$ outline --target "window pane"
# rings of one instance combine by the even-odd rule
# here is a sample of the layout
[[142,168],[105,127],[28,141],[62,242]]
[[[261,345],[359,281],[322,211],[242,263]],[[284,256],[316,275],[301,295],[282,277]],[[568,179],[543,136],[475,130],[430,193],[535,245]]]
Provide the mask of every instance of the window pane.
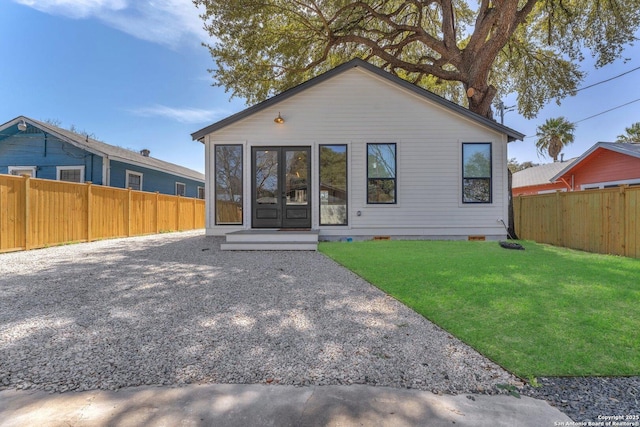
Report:
[[278,181],[279,175],[279,151],[275,150],[256,150],[255,155],[256,168],[255,177],[255,184],[256,194],[255,199],[257,204],[278,205],[279,196],[278,191],[279,185]]
[[29,175],[27,176],[32,177],[34,176],[33,171],[32,169],[11,169],[10,172],[11,175],[20,176],[25,175]]
[[136,174],[129,174],[128,177],[128,188],[130,188],[133,190],[141,190],[141,185],[140,187],[141,181],[141,176]]
[[80,183],[81,181],[81,170],[77,169],[62,169],[64,170],[60,170],[60,180],[63,181]]
[[286,205],[308,205],[308,176],[307,150],[300,151],[285,149],[286,166],[285,187]]
[[490,179],[480,178],[473,179],[463,179],[463,202],[468,203],[491,203],[490,183]]
[[176,195],[183,196],[185,196],[186,190],[186,185],[182,183],[176,183]]
[[395,179],[368,179],[368,203],[395,203]]
[[395,178],[396,174],[396,161],[395,152],[396,148],[395,144],[367,144],[368,158],[368,178]]
[[242,224],[243,199],[242,194],[243,185],[242,146],[238,145],[220,145],[215,147],[215,194],[216,224]]
[[464,178],[491,178],[491,148],[490,144],[483,144],[471,143],[469,144],[463,144],[463,152]]
[[347,225],[347,220],[347,145],[322,145],[320,149],[320,225]]

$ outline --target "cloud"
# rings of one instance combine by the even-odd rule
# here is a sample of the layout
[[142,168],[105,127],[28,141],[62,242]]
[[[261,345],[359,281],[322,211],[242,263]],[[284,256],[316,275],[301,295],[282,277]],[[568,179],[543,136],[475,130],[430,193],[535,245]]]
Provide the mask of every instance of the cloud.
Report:
[[61,15],[76,19],[87,18],[93,15],[99,15],[102,13],[124,10],[127,6],[127,0],[14,0],[20,4],[25,5],[45,13]]
[[191,0],[13,0],[18,3],[52,15],[60,15],[75,19],[83,19],[94,18],[101,21],[107,25],[140,39],[174,48],[178,47],[184,40],[206,41],[210,38],[203,28],[203,21],[199,16],[200,12],[193,4]]
[[184,123],[202,123],[216,121],[230,114],[228,111],[221,109],[209,110],[190,108],[174,108],[162,105],[154,105],[147,107],[142,107],[133,109],[129,109],[129,112],[141,117],[162,117]]

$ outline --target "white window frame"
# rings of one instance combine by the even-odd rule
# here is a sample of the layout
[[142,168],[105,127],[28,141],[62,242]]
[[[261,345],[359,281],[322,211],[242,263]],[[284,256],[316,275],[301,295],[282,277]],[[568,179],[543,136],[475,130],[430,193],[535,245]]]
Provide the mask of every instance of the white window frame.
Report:
[[[198,186],[197,189],[197,198],[200,199],[204,200],[206,196],[205,187],[201,186]],[[202,197],[199,196],[203,195],[202,196]]]
[[61,179],[61,172],[67,170],[79,170],[80,172],[80,179],[79,183],[84,183],[85,181],[85,166],[83,165],[81,166],[56,166],[56,178],[59,182]]
[[581,190],[594,189],[603,189],[607,186],[631,185],[636,184],[640,184],[640,179],[630,179],[626,180],[613,181],[594,183],[582,184],[580,187]]
[[[181,182],[176,182],[175,185],[175,194],[176,196],[180,195],[181,197],[186,197],[186,195],[187,187],[185,183]],[[178,186],[181,185],[184,187],[184,191],[182,195],[179,194],[178,191]]]
[[[32,178],[36,178],[36,173],[37,167],[35,166],[8,166],[8,174],[12,175],[16,174],[11,173],[15,170],[31,170],[31,176]],[[17,176],[21,176],[22,175],[15,175]]]
[[126,170],[126,173],[125,188],[130,188],[129,181],[129,176],[132,175],[136,175],[140,177],[140,187],[138,191],[142,191],[143,189],[143,173],[135,171],[130,170]]

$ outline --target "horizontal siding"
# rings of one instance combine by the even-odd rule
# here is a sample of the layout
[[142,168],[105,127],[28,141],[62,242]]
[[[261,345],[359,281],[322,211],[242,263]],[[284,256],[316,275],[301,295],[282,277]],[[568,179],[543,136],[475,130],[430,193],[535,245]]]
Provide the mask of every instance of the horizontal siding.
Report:
[[[258,145],[308,145],[313,147],[314,177],[317,181],[317,152],[319,144],[349,144],[349,216],[351,229],[375,229],[389,227],[421,228],[480,229],[497,230],[496,234],[504,234],[497,227],[497,218],[506,218],[506,137],[361,69],[357,68],[345,72],[210,135],[207,140],[209,144],[236,142],[245,143],[245,158],[248,166],[250,147]],[[493,203],[489,205],[461,205],[461,142],[491,142],[493,153]],[[366,205],[366,146],[367,142],[393,142],[397,144],[398,204],[393,206]],[[282,126],[272,122],[279,112],[286,121]],[[314,197],[314,225],[317,225],[317,197]],[[208,150],[209,162],[213,163],[212,150]]]
[[600,148],[571,171],[575,176],[575,188],[579,189],[581,185],[592,183],[598,183],[625,180],[640,178],[640,159],[631,156]]
[[204,182],[192,180],[151,169],[116,161],[110,161],[110,185],[114,187],[125,188],[126,182],[126,170],[143,173],[142,184],[142,191],[153,192],[158,192],[169,195],[175,195],[175,185],[177,181],[186,185],[186,197],[197,198],[197,186],[204,187]]
[[58,139],[50,135],[45,136],[42,132],[22,133],[0,140],[0,174],[8,174],[8,166],[37,166],[36,178],[57,180],[57,166],[85,166],[85,181],[91,181],[96,184],[102,184],[102,157],[90,153]]

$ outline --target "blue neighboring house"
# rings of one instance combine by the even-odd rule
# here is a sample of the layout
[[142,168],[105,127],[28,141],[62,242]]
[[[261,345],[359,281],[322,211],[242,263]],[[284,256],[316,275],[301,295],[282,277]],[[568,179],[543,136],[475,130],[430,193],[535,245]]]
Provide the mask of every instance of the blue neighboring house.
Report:
[[28,175],[37,178],[84,183],[90,181],[94,184],[181,196],[204,198],[205,176],[194,170],[150,157],[150,150],[133,151],[108,144],[22,115],[0,126],[0,174]]

